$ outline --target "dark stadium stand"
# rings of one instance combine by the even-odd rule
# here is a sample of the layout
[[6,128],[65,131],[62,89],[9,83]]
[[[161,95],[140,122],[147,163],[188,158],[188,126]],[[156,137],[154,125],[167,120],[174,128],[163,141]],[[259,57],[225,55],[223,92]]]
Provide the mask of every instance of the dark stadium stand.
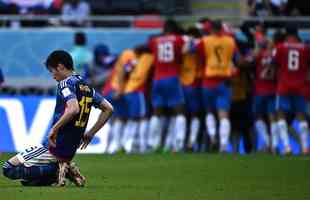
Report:
[[116,1],[110,0],[90,0],[88,1],[90,4],[92,9],[92,13],[95,15],[129,15],[150,14],[188,14],[189,12],[188,0],[120,0]]

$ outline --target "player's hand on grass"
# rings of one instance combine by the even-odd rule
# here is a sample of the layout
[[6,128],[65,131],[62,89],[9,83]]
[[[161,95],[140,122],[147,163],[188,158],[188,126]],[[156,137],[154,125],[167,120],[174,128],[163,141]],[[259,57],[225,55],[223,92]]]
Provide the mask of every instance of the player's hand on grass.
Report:
[[49,146],[54,147],[56,147],[56,138],[58,131],[57,129],[51,128],[48,138],[49,144]]
[[83,139],[83,141],[80,148],[81,150],[86,149],[86,148],[91,141],[93,137],[93,135],[89,133],[85,133],[87,134],[84,134],[82,141]]

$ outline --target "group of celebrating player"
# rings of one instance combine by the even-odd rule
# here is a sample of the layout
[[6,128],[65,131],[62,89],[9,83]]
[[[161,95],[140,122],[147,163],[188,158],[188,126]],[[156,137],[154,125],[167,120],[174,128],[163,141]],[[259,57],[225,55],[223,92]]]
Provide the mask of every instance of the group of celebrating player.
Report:
[[[104,95],[115,107],[107,150],[108,153],[113,154],[123,149],[127,153],[138,152],[142,153],[160,150],[178,152],[186,150],[197,150],[197,145],[201,143],[201,131],[203,140],[207,137],[209,146],[213,148],[219,145],[219,152],[227,152],[234,125],[230,116],[233,92],[232,87],[233,80],[239,77],[243,70],[252,71],[254,75],[252,79],[255,84],[252,88],[253,102],[251,107],[246,111],[253,120],[252,127],[263,139],[265,148],[277,154],[280,140],[284,147],[283,154],[290,154],[292,150],[290,145],[287,118],[293,115],[297,121],[302,153],[308,154],[308,124],[305,113],[306,103],[309,61],[310,56],[308,48],[299,38],[297,29],[290,25],[286,28],[286,34],[275,33],[274,41],[270,40],[263,32],[256,35],[256,48],[243,49],[238,45],[236,36],[232,29],[218,20],[213,21],[207,20],[199,22],[204,32],[191,27],[184,35],[175,21],[167,20],[162,33],[151,37],[147,44],[139,46],[134,49],[126,49],[119,57],[108,82],[104,86],[103,91]],[[245,116],[244,123],[248,121]]]

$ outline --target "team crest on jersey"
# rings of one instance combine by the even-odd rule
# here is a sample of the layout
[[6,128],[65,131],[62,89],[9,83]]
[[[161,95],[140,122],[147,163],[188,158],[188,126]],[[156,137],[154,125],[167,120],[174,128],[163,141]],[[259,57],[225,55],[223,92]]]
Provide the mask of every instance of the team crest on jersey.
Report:
[[64,88],[62,91],[63,96],[66,97],[70,95],[71,93],[70,89],[68,88]]

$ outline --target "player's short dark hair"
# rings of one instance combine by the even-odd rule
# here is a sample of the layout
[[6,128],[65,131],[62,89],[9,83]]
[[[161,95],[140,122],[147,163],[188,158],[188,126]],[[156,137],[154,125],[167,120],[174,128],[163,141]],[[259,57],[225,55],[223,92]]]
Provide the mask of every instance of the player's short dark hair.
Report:
[[149,48],[146,44],[139,44],[141,45],[137,45],[134,50],[136,50],[134,51],[138,54],[147,53],[151,53],[150,49]]
[[281,30],[276,30],[273,35],[273,41],[275,44],[284,42],[285,40],[285,33]]
[[167,19],[164,24],[164,25],[163,29],[164,33],[178,33],[180,32],[180,28],[177,22],[173,19]]
[[76,32],[78,33],[75,33],[74,37],[74,41],[76,45],[82,46],[86,45],[86,41],[87,42],[85,33],[81,32]]
[[213,20],[212,23],[212,30],[215,32],[220,32],[222,29],[222,21],[220,20]]
[[286,34],[289,36],[298,36],[298,28],[294,25],[290,24],[286,26]]
[[73,60],[70,54],[67,52],[63,50],[54,50],[47,58],[45,64],[47,68],[57,68],[58,64],[63,64],[65,68],[70,69],[68,70],[72,70],[74,69],[73,64]]
[[207,17],[203,17],[199,19],[198,22],[201,23],[211,22],[211,19]]
[[186,33],[187,35],[192,36],[196,38],[200,38],[202,35],[199,29],[193,26],[191,26],[187,29]]

